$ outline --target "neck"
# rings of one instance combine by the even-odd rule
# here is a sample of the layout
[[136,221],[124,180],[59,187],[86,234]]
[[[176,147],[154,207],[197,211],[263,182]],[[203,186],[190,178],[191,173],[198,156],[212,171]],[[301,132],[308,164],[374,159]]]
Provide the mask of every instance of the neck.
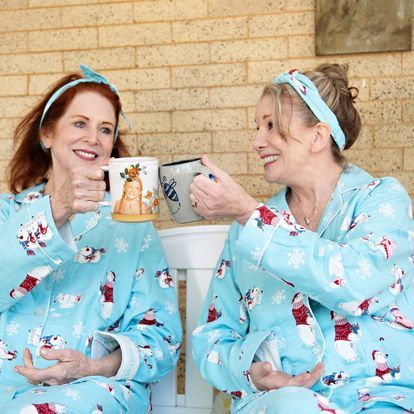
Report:
[[44,194],[47,195],[51,194],[54,190],[55,187],[53,177],[51,174],[48,178],[48,180],[45,185],[44,190]]
[[287,199],[289,207],[297,222],[312,229],[316,229],[319,220],[336,187],[339,178],[342,172],[342,167],[337,164],[324,167],[316,166],[308,170],[309,174],[304,174],[302,180],[289,185],[289,191],[287,195]]

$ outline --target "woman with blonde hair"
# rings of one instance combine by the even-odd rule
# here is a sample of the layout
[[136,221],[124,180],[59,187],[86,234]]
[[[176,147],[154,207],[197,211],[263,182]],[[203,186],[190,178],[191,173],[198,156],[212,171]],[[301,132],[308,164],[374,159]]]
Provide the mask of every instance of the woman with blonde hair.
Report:
[[414,314],[414,225],[410,198],[402,185],[393,177],[375,178],[360,168],[346,162],[342,152],[351,147],[360,134],[361,120],[354,103],[358,90],[348,86],[347,65],[325,64],[305,73],[294,70],[281,74],[265,88],[256,106],[255,121],[258,129],[252,145],[262,162],[265,182],[282,184],[283,188],[264,203],[259,203],[228,175],[205,157],[202,162],[213,171],[216,181],[209,180],[201,175],[195,178],[190,197],[197,213],[207,218],[228,217],[234,219],[223,251],[218,270],[212,280],[199,326],[193,334],[194,356],[203,376],[217,388],[234,396],[233,412],[239,414],[360,413],[380,414],[414,412],[413,328]]

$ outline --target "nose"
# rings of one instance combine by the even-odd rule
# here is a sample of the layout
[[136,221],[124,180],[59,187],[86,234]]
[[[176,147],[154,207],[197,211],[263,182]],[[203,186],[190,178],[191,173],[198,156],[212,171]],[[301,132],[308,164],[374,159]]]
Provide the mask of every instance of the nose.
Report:
[[264,128],[259,127],[257,131],[253,140],[252,145],[253,149],[258,152],[262,149],[266,147],[267,144],[265,136],[265,131],[262,129]]
[[98,128],[94,128],[92,127],[85,131],[85,140],[91,144],[95,144],[98,142],[99,136],[99,132]]

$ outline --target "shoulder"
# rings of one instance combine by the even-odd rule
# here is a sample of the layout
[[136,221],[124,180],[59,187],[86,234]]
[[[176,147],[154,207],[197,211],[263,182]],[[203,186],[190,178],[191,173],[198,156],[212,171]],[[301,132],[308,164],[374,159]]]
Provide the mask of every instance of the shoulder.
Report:
[[0,195],[0,215],[2,219],[3,219],[9,215],[9,212],[12,207],[15,203],[15,198],[14,194],[2,193]]
[[391,176],[379,177],[375,177],[357,166],[350,164],[344,173],[345,179],[344,191],[350,190],[354,190],[361,195],[372,197],[385,197],[391,200],[393,199],[400,200],[411,200],[403,184],[397,179]]
[[384,177],[375,178],[369,183],[362,187],[357,198],[357,210],[363,210],[369,213],[374,213],[383,218],[387,222],[396,220],[401,223],[406,223],[407,226],[412,226],[412,203],[410,197],[405,188],[397,178],[389,176]]
[[379,178],[375,178],[369,183],[365,185],[362,189],[364,191],[371,197],[385,198],[390,201],[402,201],[411,202],[407,191],[403,184],[399,180],[394,177],[388,176]]

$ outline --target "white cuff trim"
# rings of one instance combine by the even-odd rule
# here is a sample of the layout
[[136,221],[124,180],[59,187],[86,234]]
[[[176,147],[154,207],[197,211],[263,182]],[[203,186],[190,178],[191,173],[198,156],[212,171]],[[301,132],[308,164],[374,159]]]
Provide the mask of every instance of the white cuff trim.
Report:
[[129,379],[133,379],[137,372],[140,364],[140,355],[135,343],[125,336],[120,334],[116,334],[100,331],[95,331],[94,336],[92,340],[91,355],[93,359],[101,358],[107,355],[113,351],[119,346],[122,354],[121,364],[119,369],[115,376],[110,378],[114,380]]

